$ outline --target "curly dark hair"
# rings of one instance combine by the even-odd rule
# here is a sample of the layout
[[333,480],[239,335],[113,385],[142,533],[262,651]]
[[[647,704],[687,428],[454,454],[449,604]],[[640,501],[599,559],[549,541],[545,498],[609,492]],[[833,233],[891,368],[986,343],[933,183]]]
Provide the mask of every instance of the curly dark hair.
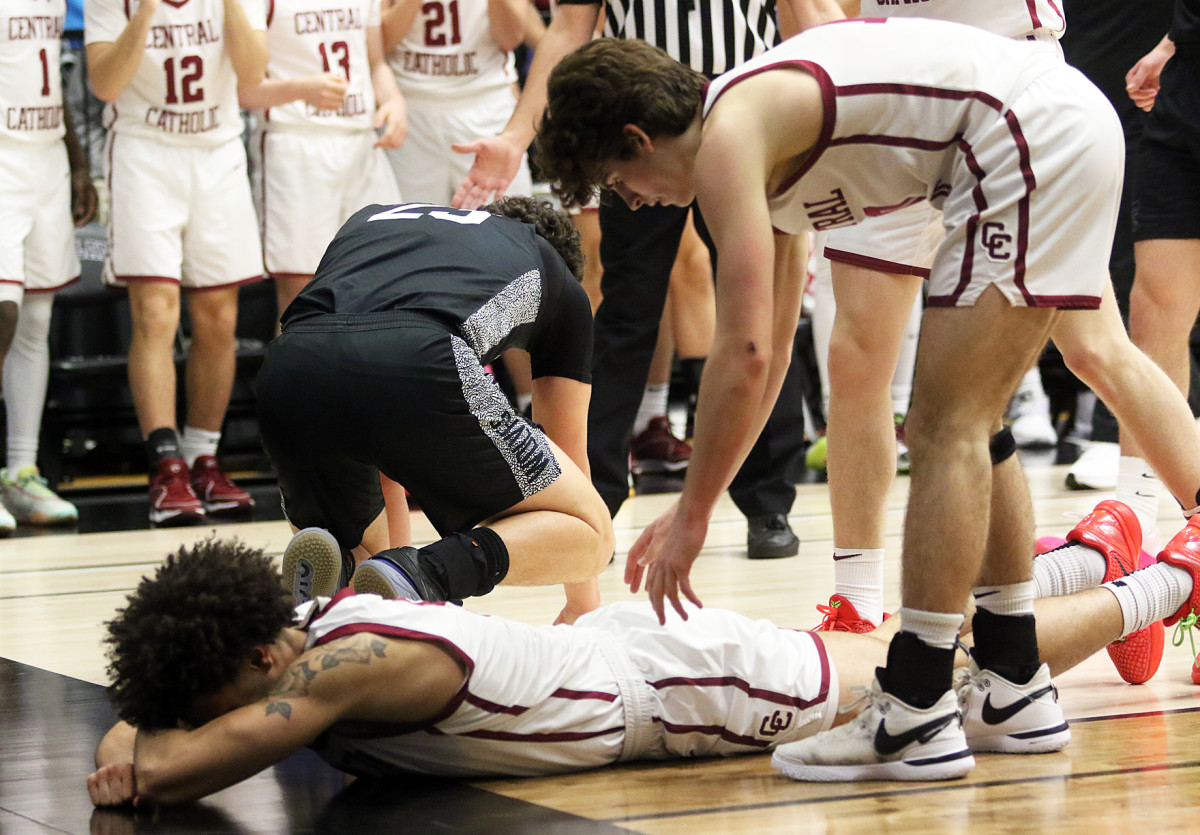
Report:
[[535,144],[535,165],[567,206],[582,205],[604,184],[604,166],[611,161],[633,159],[636,147],[624,129],[627,124],[639,125],[651,138],[679,136],[685,132],[700,111],[706,78],[645,41],[610,38],[603,38],[588,43],[560,61],[548,79],[548,103]]
[[152,577],[145,577],[107,628],[110,686],[107,693],[121,718],[137,727],[152,730],[175,728],[188,715],[198,697],[216,692],[236,679],[242,661],[254,646],[273,642],[293,619],[294,605],[269,557],[237,540],[221,540],[213,536],[170,555]]
[[567,213],[556,209],[548,203],[523,196],[507,196],[481,208],[495,215],[507,217],[534,226],[537,234],[548,242],[562,258],[576,280],[583,280],[584,257],[581,248],[579,232]]

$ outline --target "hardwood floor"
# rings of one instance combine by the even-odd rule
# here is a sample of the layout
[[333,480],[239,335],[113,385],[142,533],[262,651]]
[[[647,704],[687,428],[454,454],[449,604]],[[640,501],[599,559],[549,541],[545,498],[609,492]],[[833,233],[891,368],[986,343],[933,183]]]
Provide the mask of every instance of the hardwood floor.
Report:
[[[1159,674],[1146,686],[1121,683],[1103,651],[1056,680],[1075,737],[1063,753],[1032,757],[981,756],[968,778],[945,784],[799,784],[776,775],[767,757],[622,766],[564,777],[464,782],[418,780],[359,781],[346,790],[340,775],[306,752],[193,808],[92,814],[84,786],[93,746],[113,717],[104,699],[103,627],[141,577],[182,543],[213,534],[234,535],[277,555],[291,535],[284,521],[263,519],[204,528],[67,533],[0,541],[0,828],[0,832],[303,832],[446,831],[707,833],[712,832],[1130,832],[1196,832],[1193,809],[1200,807],[1200,690],[1188,678],[1193,655],[1185,638],[1182,648],[1169,645]],[[812,627],[832,584],[831,528],[826,487],[802,484],[790,518],[803,543],[796,559],[746,561],[744,520],[727,500],[720,504],[692,581],[706,605],[729,608],[791,626]],[[1064,466],[1028,467],[1039,534],[1063,534],[1104,495],[1094,492],[1068,492],[1063,488]],[[675,498],[669,494],[635,497],[618,514],[618,555],[601,579],[606,602],[633,598],[621,583],[625,554],[639,531]],[[562,604],[559,588],[500,588],[487,597],[467,601],[468,608],[534,623],[550,622]],[[899,543],[907,479],[899,478],[890,494],[887,581],[889,611],[898,604]],[[1159,521],[1164,541],[1179,527],[1176,510],[1164,500]],[[433,531],[418,513],[413,530],[419,543],[433,539]]]

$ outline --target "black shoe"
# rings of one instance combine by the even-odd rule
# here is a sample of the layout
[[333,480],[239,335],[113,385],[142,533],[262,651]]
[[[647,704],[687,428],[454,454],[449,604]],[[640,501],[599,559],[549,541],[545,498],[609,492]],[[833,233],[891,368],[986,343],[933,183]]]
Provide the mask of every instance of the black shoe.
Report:
[[749,559],[769,559],[797,556],[799,548],[799,539],[790,528],[786,514],[780,513],[748,517],[747,554]]
[[417,549],[410,547],[400,547],[382,552],[359,565],[350,583],[357,594],[377,594],[386,599],[404,599],[437,602],[447,601],[447,596],[440,586],[421,569]]

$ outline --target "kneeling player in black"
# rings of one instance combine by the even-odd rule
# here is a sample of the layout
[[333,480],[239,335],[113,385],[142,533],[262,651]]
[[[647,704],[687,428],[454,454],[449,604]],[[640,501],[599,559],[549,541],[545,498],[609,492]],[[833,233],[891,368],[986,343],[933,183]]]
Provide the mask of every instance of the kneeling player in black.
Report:
[[[329,595],[351,579],[359,591],[442,600],[485,594],[501,581],[519,585],[567,583],[567,605],[559,619],[568,620],[599,605],[596,577],[614,551],[610,514],[589,480],[586,452],[586,417],[590,391],[591,325],[589,302],[578,281],[583,266],[576,233],[567,216],[527,198],[505,198],[482,210],[466,211],[428,205],[368,206],[354,215],[331,242],[312,280],[283,313],[281,335],[271,343],[256,383],[263,443],[276,469],[287,518],[299,531],[283,557],[299,598]],[[379,472],[406,486],[443,539],[425,547],[388,549]],[[529,351],[534,376],[532,425],[516,413],[485,367],[511,347]]]

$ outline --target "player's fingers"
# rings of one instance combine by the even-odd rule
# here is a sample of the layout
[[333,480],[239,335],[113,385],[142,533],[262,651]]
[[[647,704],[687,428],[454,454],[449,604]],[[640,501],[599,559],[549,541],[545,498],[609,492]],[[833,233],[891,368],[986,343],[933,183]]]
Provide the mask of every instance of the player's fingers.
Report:
[[462,142],[452,143],[451,148],[454,152],[462,154],[473,154],[481,150],[482,144],[479,140],[473,140],[466,142]]
[[645,566],[632,559],[627,559],[625,574],[625,581],[632,593],[637,593],[640,589],[642,580],[645,572]]
[[689,600],[699,608],[704,606],[690,585],[690,577],[685,576],[679,579],[679,585],[680,589],[686,597]]

